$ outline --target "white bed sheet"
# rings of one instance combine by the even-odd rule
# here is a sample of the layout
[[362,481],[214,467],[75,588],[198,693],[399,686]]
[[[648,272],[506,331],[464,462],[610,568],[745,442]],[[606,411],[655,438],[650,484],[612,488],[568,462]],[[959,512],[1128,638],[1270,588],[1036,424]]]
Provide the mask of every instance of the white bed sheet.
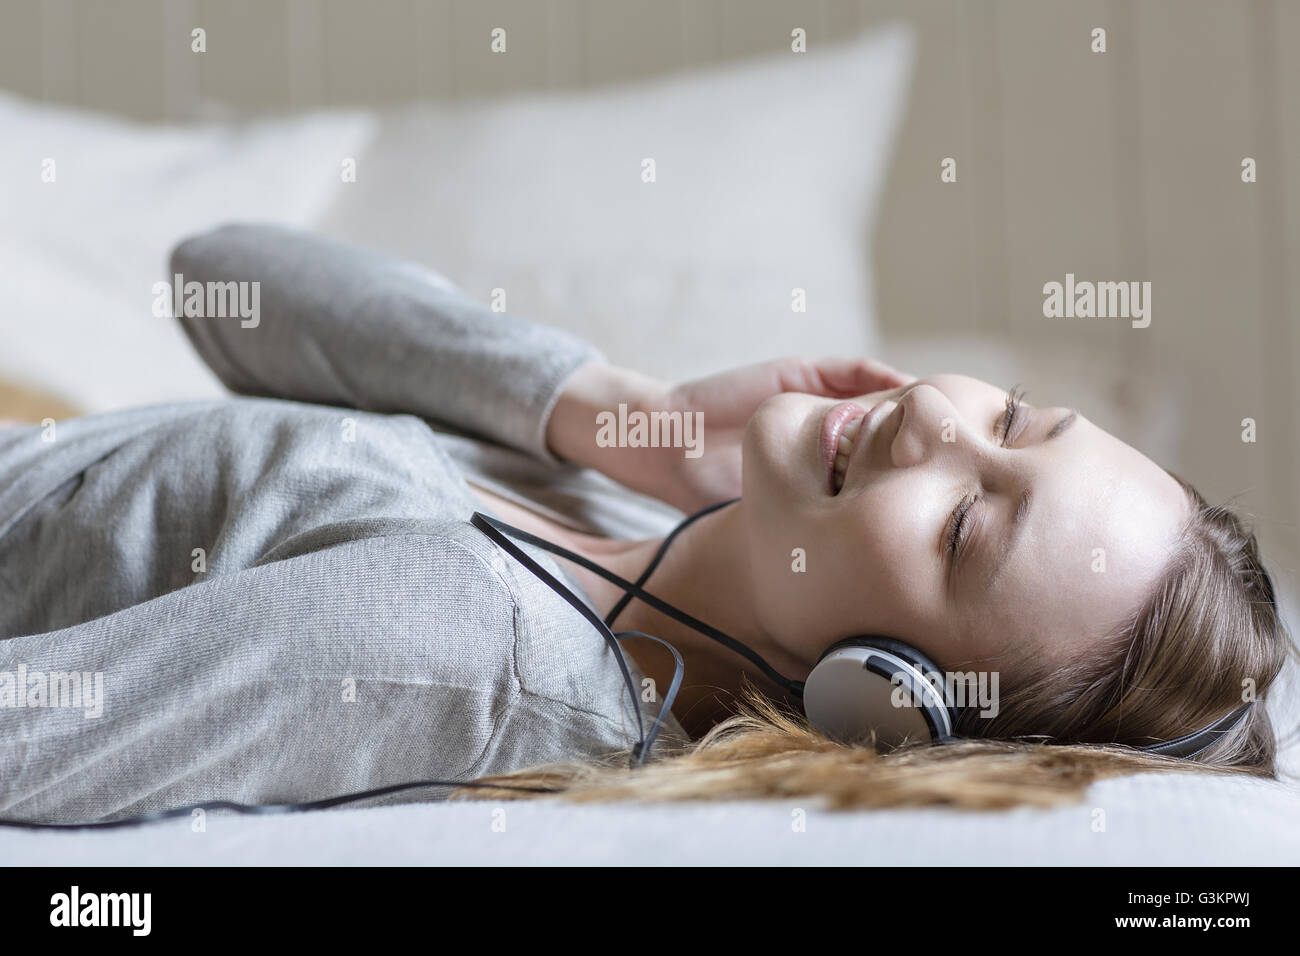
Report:
[[[493,802],[414,804],[269,817],[207,814],[205,832],[193,832],[188,818],[122,830],[62,832],[0,831],[0,859],[10,865],[397,865],[452,864],[467,865],[626,864],[640,866],[709,864],[898,865],[1295,865],[1300,863],[1300,789],[1282,783],[1165,774],[1099,782],[1079,804],[1047,810],[1024,808],[1001,812],[968,812],[941,809],[841,812],[816,811],[807,801],[731,802],[670,805],[571,805]],[[794,827],[800,809],[805,811],[803,831]]]

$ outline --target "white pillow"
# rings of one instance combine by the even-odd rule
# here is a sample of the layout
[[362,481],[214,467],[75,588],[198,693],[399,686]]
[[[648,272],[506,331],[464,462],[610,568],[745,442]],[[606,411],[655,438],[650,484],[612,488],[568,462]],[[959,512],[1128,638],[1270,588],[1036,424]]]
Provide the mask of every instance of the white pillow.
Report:
[[[167,254],[178,238],[234,218],[272,220],[310,228],[330,201],[340,180],[340,157],[357,152],[373,133],[369,116],[341,112],[248,123],[213,123],[185,126],[141,125],[103,115],[38,104],[0,93],[0,129],[4,130],[4,148],[0,150],[0,285],[0,377],[40,385],[91,411],[139,403],[222,394],[219,384],[194,355],[173,321],[153,316],[153,283],[166,280]],[[46,159],[53,159],[54,182],[41,181]]]
[[[613,361],[672,378],[786,354],[865,353],[874,346],[873,294],[867,244],[910,74],[912,35],[908,27],[893,23],[844,45],[798,54],[791,52],[621,86],[399,108],[381,115],[377,141],[359,160],[356,183],[344,185],[321,227],[330,234],[419,261],[442,272],[477,299],[491,301],[494,288],[505,290],[504,309],[571,330],[602,347]],[[791,310],[795,288],[806,289],[807,312]],[[654,159],[656,182],[642,182],[643,159]]]

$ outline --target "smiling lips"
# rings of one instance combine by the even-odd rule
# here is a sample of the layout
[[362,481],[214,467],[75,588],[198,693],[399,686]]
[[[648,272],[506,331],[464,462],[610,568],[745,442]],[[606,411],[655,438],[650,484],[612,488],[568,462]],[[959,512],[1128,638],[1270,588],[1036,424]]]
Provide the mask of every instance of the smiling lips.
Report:
[[866,409],[854,402],[843,402],[832,407],[823,421],[820,438],[820,449],[822,460],[827,470],[829,492],[834,495],[842,488],[848,465],[849,452],[863,420],[868,413]]

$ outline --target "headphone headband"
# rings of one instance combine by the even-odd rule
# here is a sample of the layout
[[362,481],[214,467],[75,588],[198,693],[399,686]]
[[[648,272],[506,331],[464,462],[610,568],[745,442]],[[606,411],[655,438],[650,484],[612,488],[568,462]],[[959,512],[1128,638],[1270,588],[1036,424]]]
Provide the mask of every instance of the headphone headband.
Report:
[[[804,711],[815,728],[827,736],[849,742],[873,739],[895,745],[911,738],[941,742],[952,740],[959,709],[946,697],[944,686],[934,687],[933,676],[944,673],[930,659],[910,644],[891,638],[864,635],[842,639],[825,649],[805,684]],[[1205,727],[1171,740],[1132,748],[1141,752],[1190,760],[1212,746],[1235,728],[1255,704],[1252,700]],[[899,707],[893,699],[897,687],[908,687],[912,698]],[[889,709],[879,703],[889,700]]]
[[1239,724],[1253,707],[1255,700],[1242,705],[1224,717],[1196,731],[1169,741],[1138,747],[1139,751],[1184,759],[1194,757],[1216,743]]

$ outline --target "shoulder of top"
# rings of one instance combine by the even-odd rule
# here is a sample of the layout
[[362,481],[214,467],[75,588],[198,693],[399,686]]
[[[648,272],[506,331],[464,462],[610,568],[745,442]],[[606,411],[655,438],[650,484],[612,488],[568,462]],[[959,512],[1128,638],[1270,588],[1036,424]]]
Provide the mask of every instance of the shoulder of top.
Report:
[[396,518],[372,518],[343,520],[316,527],[283,541],[262,556],[257,564],[264,565],[337,547],[385,547],[403,539],[402,549],[424,551],[435,562],[445,567],[459,567],[483,571],[517,603],[519,587],[508,558],[484,535],[466,521],[450,518],[415,520]]
[[450,521],[440,525],[439,536],[452,544],[471,561],[490,572],[492,576],[508,594],[514,604],[519,605],[520,591],[515,563],[499,547],[473,525],[463,521]]

